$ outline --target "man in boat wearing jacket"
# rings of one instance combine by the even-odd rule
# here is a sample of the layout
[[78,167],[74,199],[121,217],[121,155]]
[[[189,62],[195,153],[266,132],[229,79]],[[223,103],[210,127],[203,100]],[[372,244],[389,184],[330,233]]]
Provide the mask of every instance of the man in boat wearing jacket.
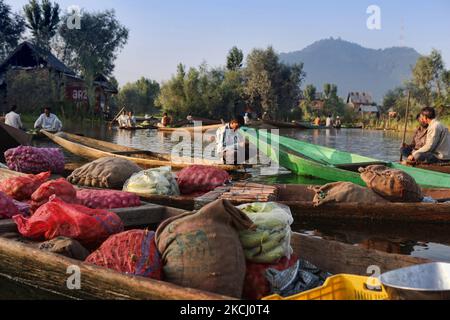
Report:
[[217,129],[216,136],[215,140],[217,145],[216,152],[219,158],[223,159],[224,163],[229,164],[237,164],[242,161],[240,161],[239,152],[243,152],[244,158],[245,160],[245,139],[239,131],[240,127],[244,125],[244,120],[242,116],[237,116],[224,126]]
[[425,145],[419,149],[413,152],[411,156],[409,156],[408,160],[413,162],[424,163],[433,163],[446,162],[450,161],[450,138],[448,130],[445,126],[436,119],[436,113],[434,108],[426,107],[421,110],[421,120],[428,124],[426,140]]
[[416,130],[413,138],[411,144],[407,145],[408,144],[404,144],[401,148],[401,152],[404,158],[407,159],[414,151],[418,150],[424,146],[426,142],[427,131],[428,127],[428,123],[423,120],[420,113],[419,113],[415,119],[419,122],[419,126]]

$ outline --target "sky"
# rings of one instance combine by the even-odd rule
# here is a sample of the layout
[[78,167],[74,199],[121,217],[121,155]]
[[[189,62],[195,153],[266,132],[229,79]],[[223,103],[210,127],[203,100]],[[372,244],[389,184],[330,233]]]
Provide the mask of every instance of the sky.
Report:
[[[119,53],[114,74],[121,85],[136,80],[142,76],[159,81],[168,80],[175,73],[177,64],[181,62],[188,67],[197,66],[204,62],[211,66],[224,65],[229,49],[236,45],[247,54],[254,48],[264,48],[271,45],[279,52],[287,52],[300,50],[318,40],[333,37],[357,43],[365,47],[377,49],[398,46],[412,47],[422,54],[427,54],[434,48],[440,50],[448,69],[450,66],[450,20],[447,15],[450,11],[450,0],[340,0],[192,0],[57,0],[63,10],[75,5],[87,11],[96,11],[108,9],[115,9],[117,17],[130,31],[128,43]],[[366,9],[373,4],[380,8],[381,30],[368,30],[366,23],[369,17]],[[21,11],[27,0],[5,0],[16,12]]]

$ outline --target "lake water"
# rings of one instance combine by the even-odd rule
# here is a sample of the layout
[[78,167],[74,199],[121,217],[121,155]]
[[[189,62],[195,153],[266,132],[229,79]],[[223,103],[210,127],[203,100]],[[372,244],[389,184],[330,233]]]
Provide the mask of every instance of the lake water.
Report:
[[[447,226],[435,226],[431,227],[403,225],[354,225],[338,223],[318,223],[311,221],[296,221],[293,227],[295,231],[311,235],[380,250],[442,261],[450,262],[450,234]],[[306,130],[282,129],[280,134],[316,144],[383,160],[399,161],[399,148],[402,139],[401,134],[391,131],[373,131],[357,129]],[[143,130],[131,131],[119,130],[89,122],[84,122],[79,124],[67,124],[64,130],[75,133],[128,146],[159,152],[170,152],[172,148],[179,141],[172,141],[170,135],[161,133],[155,130]],[[278,175],[266,176],[257,175],[252,178],[253,181],[271,184],[278,183],[303,184],[323,184],[328,182],[318,179],[311,179],[291,174],[287,171],[281,170]],[[66,157],[71,161],[81,160],[66,152]],[[52,146],[51,142],[38,142],[44,146]],[[23,289],[17,295],[17,299],[23,295]],[[4,287],[0,279],[0,288]],[[410,133],[407,142],[412,138]]]

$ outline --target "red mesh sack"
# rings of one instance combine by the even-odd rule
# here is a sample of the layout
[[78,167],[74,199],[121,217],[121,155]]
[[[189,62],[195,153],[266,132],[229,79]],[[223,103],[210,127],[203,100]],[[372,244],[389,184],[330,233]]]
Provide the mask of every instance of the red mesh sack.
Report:
[[155,232],[146,230],[131,230],[112,236],[102,244],[100,248],[91,254],[85,261],[85,262],[104,267],[120,272],[160,280],[162,277],[162,269],[161,258],[155,243]]
[[42,148],[27,146],[19,146],[19,147],[7,150],[4,154],[8,167],[12,170],[20,172],[34,174],[46,171],[50,171],[57,174],[64,172],[64,153],[58,148]]
[[216,187],[221,186],[230,180],[229,174],[225,171],[211,166],[194,165],[183,169],[177,175],[177,179],[179,186],[181,194],[190,194],[198,192],[208,192],[214,190]]
[[37,240],[43,239],[48,240],[61,236],[71,238],[78,241],[86,246],[96,245],[102,242],[111,235],[123,231],[123,224],[120,218],[115,213],[99,209],[91,209],[81,205],[72,204],[68,204],[61,200],[52,196],[50,200],[36,211],[31,218],[25,218],[19,215],[13,217],[20,233],[25,237]]
[[50,197],[54,195],[60,199],[67,203],[77,203],[77,192],[75,188],[68,182],[63,178],[58,179],[50,181],[44,183],[32,194],[31,199],[31,209],[33,213],[36,210],[42,205],[48,202]]
[[16,205],[14,204],[13,199],[3,192],[0,191],[0,219],[8,219],[18,214],[20,214],[20,212]]
[[283,257],[278,263],[274,264],[260,264],[248,262],[247,261],[246,266],[247,266],[245,279],[243,293],[243,298],[247,300],[259,300],[266,296],[270,295],[270,284],[265,276],[265,271],[270,268],[275,269],[280,271],[285,270],[293,266],[297,262],[298,258],[293,254],[290,259]]
[[38,189],[40,185],[48,180],[51,174],[50,172],[44,172],[37,175],[31,175],[31,174],[24,176],[10,178],[2,181],[0,185],[0,191],[4,192],[14,199],[18,201],[29,200],[34,192]]
[[77,198],[80,204],[90,208],[97,209],[105,209],[124,208],[140,206],[141,202],[139,196],[135,194],[127,192],[112,190],[101,190],[83,189],[77,191]]

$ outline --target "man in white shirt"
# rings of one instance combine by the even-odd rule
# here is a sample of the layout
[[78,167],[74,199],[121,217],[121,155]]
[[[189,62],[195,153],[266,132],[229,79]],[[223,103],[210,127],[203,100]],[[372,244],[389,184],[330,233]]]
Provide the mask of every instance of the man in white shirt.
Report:
[[126,111],[124,110],[120,116],[119,116],[117,120],[119,125],[119,128],[123,128],[128,126],[128,116]]
[[450,161],[450,136],[447,127],[446,127],[436,119],[436,114],[434,109],[430,107],[424,107],[421,112],[420,120],[429,125],[428,126],[425,145],[415,151],[409,156],[408,160],[413,162],[426,163],[433,163]]
[[47,107],[46,107],[43,114],[41,114],[34,124],[34,128],[36,129],[40,128],[49,131],[53,132],[57,132],[61,130],[62,128],[62,123],[57,116],[51,113],[51,108]]
[[229,164],[238,164],[238,151],[245,152],[245,139],[241,133],[240,134],[239,129],[243,124],[243,117],[237,117],[224,126],[219,128],[216,133],[216,141],[217,145],[216,150],[217,155],[223,159],[224,163]]
[[18,129],[23,129],[23,125],[21,121],[20,115],[15,112],[17,110],[17,106],[15,105],[13,105],[10,110],[10,112],[6,114],[5,119],[5,124],[15,128]]
[[332,127],[333,123],[332,117],[333,116],[329,115],[328,116],[326,119],[326,127],[328,128]]

